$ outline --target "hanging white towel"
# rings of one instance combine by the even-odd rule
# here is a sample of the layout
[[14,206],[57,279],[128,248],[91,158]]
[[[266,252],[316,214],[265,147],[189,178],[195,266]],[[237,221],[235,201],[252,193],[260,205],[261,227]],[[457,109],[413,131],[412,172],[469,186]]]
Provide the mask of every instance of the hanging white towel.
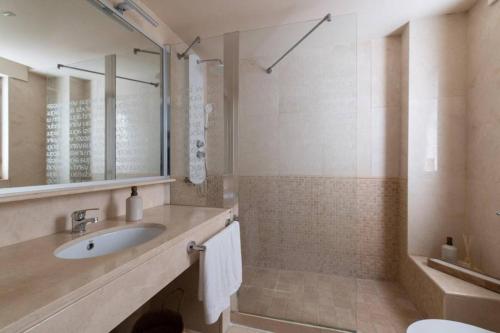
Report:
[[219,233],[204,243],[205,251],[201,252],[200,257],[199,290],[199,300],[204,302],[205,320],[208,325],[216,322],[222,312],[230,306],[230,296],[238,290],[242,282],[242,263],[241,254],[240,231],[239,223],[235,221]]

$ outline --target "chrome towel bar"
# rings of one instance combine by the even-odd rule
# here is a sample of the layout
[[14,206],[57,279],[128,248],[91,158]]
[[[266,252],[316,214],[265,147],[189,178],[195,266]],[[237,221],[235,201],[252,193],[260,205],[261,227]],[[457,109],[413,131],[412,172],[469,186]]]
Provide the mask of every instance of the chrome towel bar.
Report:
[[[194,251],[198,251],[201,252],[206,250],[206,247],[202,245],[198,245],[195,241],[190,241],[187,245],[187,253],[190,254],[194,252]],[[229,226],[231,223],[238,220],[238,216],[234,215],[232,219],[227,219],[226,222],[225,227]]]

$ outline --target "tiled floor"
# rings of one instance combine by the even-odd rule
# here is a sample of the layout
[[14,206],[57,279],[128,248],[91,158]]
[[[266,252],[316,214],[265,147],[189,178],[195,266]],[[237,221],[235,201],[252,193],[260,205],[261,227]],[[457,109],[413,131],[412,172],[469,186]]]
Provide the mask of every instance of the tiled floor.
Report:
[[326,327],[347,329],[365,333],[405,333],[408,325],[414,321],[422,318],[403,290],[398,284],[391,282],[360,279],[341,276],[304,272],[266,269],[244,266],[243,284],[239,292],[239,311],[242,312]]

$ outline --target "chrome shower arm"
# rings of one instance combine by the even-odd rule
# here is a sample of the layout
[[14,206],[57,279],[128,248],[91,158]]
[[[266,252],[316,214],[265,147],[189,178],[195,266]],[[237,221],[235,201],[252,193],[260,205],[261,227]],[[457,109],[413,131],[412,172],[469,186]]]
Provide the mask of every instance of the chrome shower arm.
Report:
[[326,21],[330,22],[332,20],[330,12],[308,32],[298,41],[289,49],[277,60],[269,67],[265,70],[268,74],[271,74],[272,72],[273,67],[277,65],[280,62],[291,52],[300,44],[312,33],[322,24]]
[[190,49],[196,44],[201,42],[201,39],[198,35],[193,41],[183,53],[177,53],[178,60],[179,59],[185,58]]

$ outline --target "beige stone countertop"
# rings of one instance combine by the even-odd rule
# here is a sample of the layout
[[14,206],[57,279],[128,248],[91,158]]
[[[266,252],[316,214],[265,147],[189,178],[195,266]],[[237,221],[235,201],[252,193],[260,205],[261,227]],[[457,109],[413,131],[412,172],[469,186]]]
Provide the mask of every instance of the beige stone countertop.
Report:
[[0,248],[0,332],[8,332],[26,329],[94,291],[181,241],[191,231],[225,215],[230,216],[227,209],[166,205],[145,210],[143,221],[126,223],[124,217],[107,220],[88,227],[88,231],[83,237],[92,232],[99,232],[108,228],[143,223],[156,223],[166,225],[166,230],[157,237],[143,244],[118,252],[98,257],[74,260],[57,258],[53,254],[54,250],[63,244],[77,237],[68,232],[59,233]]

